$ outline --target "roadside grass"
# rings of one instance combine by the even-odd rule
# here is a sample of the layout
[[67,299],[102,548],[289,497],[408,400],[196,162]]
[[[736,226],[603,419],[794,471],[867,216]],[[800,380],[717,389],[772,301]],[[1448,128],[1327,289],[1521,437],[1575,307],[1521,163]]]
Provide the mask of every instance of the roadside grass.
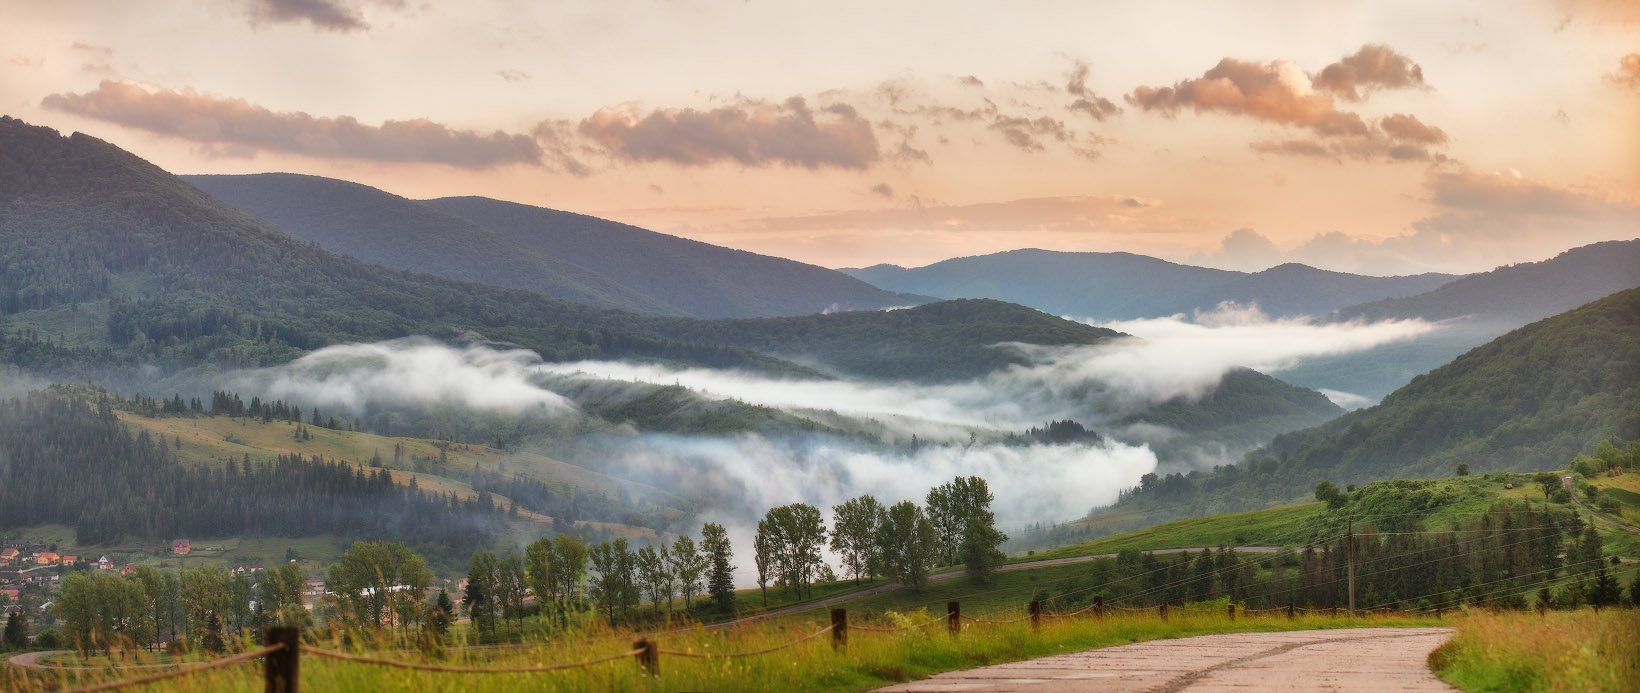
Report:
[[1534,690],[1580,691],[1631,691],[1640,685],[1640,611],[1633,609],[1609,609],[1596,613],[1591,608],[1576,611],[1547,613],[1474,611],[1450,620],[1458,628],[1455,636],[1429,656],[1431,668],[1448,683],[1467,691],[1511,691]]
[[[788,648],[753,656],[718,659],[693,658],[662,652],[659,677],[643,676],[630,656],[584,668],[542,673],[456,673],[416,671],[327,659],[308,653],[301,657],[301,687],[312,690],[452,690],[477,691],[556,690],[669,691],[698,690],[737,691],[798,690],[852,691],[921,678],[940,672],[1147,640],[1217,633],[1376,626],[1419,626],[1439,623],[1435,619],[1389,616],[1352,618],[1256,616],[1231,620],[1217,607],[1207,611],[1176,610],[1165,622],[1153,613],[1045,618],[1038,632],[1025,622],[998,625],[966,621],[958,638],[948,635],[943,613],[912,611],[883,614],[866,621],[851,619],[851,625],[907,629],[889,634],[850,627],[847,650],[834,651],[825,632]],[[389,641],[349,646],[332,637],[317,646],[397,661],[500,668],[571,662],[628,651],[643,633],[595,627],[518,648],[483,649],[451,647],[433,658],[406,648],[406,643]],[[744,652],[770,648],[814,634],[827,623],[817,619],[785,619],[719,631],[698,628],[658,635],[659,647],[699,654]],[[158,684],[151,689],[173,691],[251,691],[262,685],[257,664],[214,670]],[[28,673],[13,668],[0,675],[0,689],[24,691],[63,688],[122,678],[119,671]],[[149,670],[125,671],[127,677],[153,672]]]

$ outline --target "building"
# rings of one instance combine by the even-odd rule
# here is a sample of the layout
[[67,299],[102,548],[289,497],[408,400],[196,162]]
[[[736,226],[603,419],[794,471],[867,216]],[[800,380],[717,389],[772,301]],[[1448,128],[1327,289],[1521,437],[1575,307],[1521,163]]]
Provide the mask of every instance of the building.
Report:
[[114,561],[106,555],[102,555],[97,561],[95,565],[98,570],[106,571],[110,571],[114,569]]
[[20,557],[21,553],[18,548],[11,547],[0,549],[0,561],[7,563],[17,560]]
[[34,554],[34,563],[38,566],[43,566],[56,565],[61,561],[61,557],[58,553],[50,551],[42,551]]
[[60,563],[64,566],[71,566],[76,565],[79,561],[79,555],[62,555]]
[[172,541],[170,551],[172,555],[181,556],[189,555],[191,551],[191,546],[189,540],[185,539],[177,539]]

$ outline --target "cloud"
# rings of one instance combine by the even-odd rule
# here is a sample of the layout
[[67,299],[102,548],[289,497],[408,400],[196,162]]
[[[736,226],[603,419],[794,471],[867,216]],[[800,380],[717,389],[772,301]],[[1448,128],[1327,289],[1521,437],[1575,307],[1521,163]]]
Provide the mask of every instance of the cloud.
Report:
[[1325,67],[1313,78],[1312,85],[1317,89],[1329,92],[1349,101],[1359,101],[1372,91],[1382,89],[1427,88],[1421,67],[1403,55],[1382,44],[1367,44],[1355,53]]
[[573,413],[574,407],[567,399],[533,382],[529,373],[542,362],[534,351],[474,341],[461,345],[450,345],[420,336],[374,343],[337,345],[322,348],[281,366],[236,372],[226,377],[234,387],[312,405],[344,409],[359,414],[376,405],[454,405],[472,409],[518,415],[559,416]]
[[879,183],[870,187],[870,192],[879,196],[891,199],[896,195],[892,187],[886,183]]
[[617,159],[644,162],[667,162],[683,166],[705,166],[728,161],[754,167],[781,165],[813,169],[823,168],[866,169],[883,157],[870,122],[847,104],[834,104],[815,110],[802,97],[792,97],[778,104],[751,100],[706,111],[689,108],[656,109],[645,114],[632,104],[601,109],[579,123],[579,132]]
[[1076,62],[1066,84],[1066,92],[1078,98],[1068,106],[1069,110],[1087,115],[1097,121],[1103,121],[1107,118],[1120,113],[1121,109],[1108,99],[1099,96],[1086,87],[1086,82],[1091,70],[1086,63]]
[[356,11],[337,0],[248,0],[246,11],[253,25],[284,23],[306,23],[316,29],[343,33],[367,29],[368,25]]
[[501,69],[495,73],[504,80],[510,82],[522,82],[531,80],[532,76],[528,73],[514,69]]
[[999,116],[988,126],[993,130],[999,132],[1007,143],[1019,149],[1029,152],[1039,152],[1044,150],[1043,139],[1065,142],[1074,138],[1074,134],[1067,129],[1064,122],[1047,116],[1032,118],[1009,116]]
[[1149,235],[1185,233],[1195,230],[1192,225],[1161,216],[1155,204],[1124,195],[1044,197],[959,205],[914,203],[903,207],[836,211],[810,215],[753,219],[739,224],[743,231],[777,231],[843,229],[852,231],[861,229],[926,230],[949,232],[1021,233],[1038,232],[1085,233],[1107,231]]
[[1621,58],[1617,70],[1608,77],[1611,81],[1640,93],[1640,53],[1629,53]]
[[985,84],[979,77],[972,75],[966,75],[958,79],[959,84],[966,87],[974,87],[976,88],[985,86]]
[[1251,229],[1240,229],[1228,235],[1216,250],[1189,256],[1188,261],[1233,269],[1258,270],[1291,260],[1329,269],[1384,275],[1434,271],[1447,272],[1481,271],[1527,258],[1547,258],[1566,249],[1599,241],[1634,238],[1640,225],[1640,203],[1532,180],[1512,171],[1493,173],[1464,168],[1432,168],[1425,181],[1426,195],[1434,210],[1403,233],[1380,239],[1357,238],[1337,231],[1323,232],[1286,250]]
[[433,163],[471,169],[485,169],[511,164],[542,164],[544,151],[533,136],[527,135],[454,129],[426,119],[387,121],[378,126],[364,124],[349,116],[322,117],[300,112],[276,112],[243,100],[203,94],[190,89],[177,90],[149,87],[130,82],[103,81],[96,90],[83,93],[62,93],[47,96],[41,103],[46,108],[215,146],[240,147],[317,157],[376,161]]
[[1218,112],[1311,129],[1321,136],[1361,135],[1367,132],[1366,124],[1357,114],[1336,110],[1332,96],[1314,90],[1307,75],[1293,62],[1282,60],[1259,64],[1226,57],[1199,78],[1180,81],[1171,86],[1154,87],[1140,86],[1125,98],[1129,103],[1141,109],[1171,116],[1186,108],[1198,112]]
[[1393,114],[1383,117],[1378,123],[1386,134],[1397,141],[1423,145],[1444,144],[1448,139],[1446,133],[1439,128],[1425,124],[1411,114]]

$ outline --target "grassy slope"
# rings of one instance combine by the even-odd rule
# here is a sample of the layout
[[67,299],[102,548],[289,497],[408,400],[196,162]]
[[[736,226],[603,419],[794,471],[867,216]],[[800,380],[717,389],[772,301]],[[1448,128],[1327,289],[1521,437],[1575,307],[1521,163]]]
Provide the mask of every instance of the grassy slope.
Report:
[[1630,691],[1640,679],[1640,652],[1633,645],[1640,636],[1640,613],[1633,610],[1608,610],[1598,613],[1586,609],[1573,612],[1555,612],[1542,616],[1532,613],[1475,611],[1456,619],[1457,635],[1430,656],[1430,665],[1444,680],[1466,691],[1566,690],[1571,691]]

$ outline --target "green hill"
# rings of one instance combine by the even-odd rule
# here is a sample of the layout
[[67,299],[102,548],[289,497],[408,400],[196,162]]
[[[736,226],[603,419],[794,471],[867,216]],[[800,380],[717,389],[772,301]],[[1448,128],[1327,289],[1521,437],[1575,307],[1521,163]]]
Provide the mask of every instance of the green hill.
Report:
[[1435,476],[1448,473],[1461,463],[1476,471],[1553,469],[1605,439],[1624,441],[1640,438],[1640,288],[1609,296],[1572,311],[1523,327],[1466,353],[1449,364],[1417,378],[1373,407],[1356,411],[1316,427],[1279,436],[1240,463],[1205,472],[1152,477],[1107,513],[1144,512],[1150,520],[1244,509],[1305,497],[1322,479],[1345,485],[1406,476]]

